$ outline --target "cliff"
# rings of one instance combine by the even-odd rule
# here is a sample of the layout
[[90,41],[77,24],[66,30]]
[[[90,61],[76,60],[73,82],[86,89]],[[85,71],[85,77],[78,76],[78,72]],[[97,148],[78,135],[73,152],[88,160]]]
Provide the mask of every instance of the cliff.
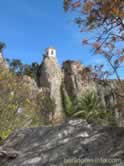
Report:
[[[54,124],[62,123],[66,116],[65,115],[66,110],[65,109],[65,104],[64,97],[67,96],[71,102],[75,104],[80,97],[85,95],[87,91],[94,92],[96,93],[102,104],[104,108],[105,109],[112,110],[113,106],[117,104],[117,98],[114,92],[117,86],[117,85],[116,81],[107,81],[107,83],[101,81],[91,79],[90,74],[90,70],[89,72],[88,68],[83,65],[78,61],[67,60],[62,64],[62,68],[58,63],[56,54],[56,50],[53,48],[47,48],[46,51],[38,71],[37,78],[37,83],[32,79],[28,76],[23,76],[24,85],[28,87],[30,91],[30,93],[29,98],[33,100],[37,100],[37,96],[43,95],[47,97],[47,96],[51,98],[54,103],[54,109],[52,109],[52,113],[48,116],[51,122],[51,118]],[[0,64],[8,69],[5,61],[2,54],[0,54]],[[116,119],[120,119],[120,112],[116,109],[115,113]],[[42,101],[42,96],[41,99]],[[122,120],[123,122],[123,117]]]
[[63,63],[64,79],[64,86],[68,94],[72,100],[81,96],[84,95],[87,90],[94,91],[96,91],[96,85],[94,81],[90,80],[89,76],[89,72],[87,70],[86,72],[86,67],[82,65],[79,61],[74,61],[68,60]]
[[[26,87],[30,89],[29,99],[30,97],[32,100],[37,100],[37,97],[40,93],[41,95],[36,105],[40,106],[44,104],[42,100],[42,95],[50,97],[54,101],[55,105],[55,109],[52,107],[48,108],[47,105],[50,104],[45,101],[45,111],[40,113],[45,114],[45,117],[49,118],[51,117],[46,115],[50,108],[54,111],[53,116],[53,125],[31,128],[17,130],[6,139],[0,143],[0,166],[51,166],[82,165],[81,162],[88,161],[88,163],[84,166],[89,166],[93,165],[96,166],[94,162],[99,162],[99,158],[107,166],[114,166],[115,164],[118,166],[124,166],[124,145],[123,141],[124,137],[124,128],[118,127],[111,127],[99,126],[94,123],[89,123],[84,120],[80,119],[72,119],[66,118],[65,113],[63,102],[63,91],[69,97],[72,102],[75,102],[80,96],[85,95],[86,91],[95,91],[104,107],[104,109],[108,108],[112,108],[113,105],[117,103],[117,99],[114,92],[118,82],[108,80],[107,83],[100,80],[94,80],[90,78],[90,74],[86,67],[77,61],[65,61],[61,68],[58,63],[55,54],[55,49],[51,48],[46,50],[47,51],[39,68],[38,72],[37,83],[28,76],[23,76],[23,81]],[[120,118],[117,111],[117,116]],[[101,163],[96,163],[98,164],[102,166]]]
[[[48,88],[50,93],[51,98],[54,100],[55,104],[54,116],[53,121],[59,123],[63,122],[65,109],[63,105],[63,92],[69,97],[72,102],[74,102],[81,96],[85,95],[86,91],[94,91],[100,99],[100,100],[102,104],[105,109],[112,109],[113,105],[117,104],[117,99],[115,93],[114,95],[114,91],[115,89],[117,84],[113,81],[108,81],[107,85],[104,82],[91,79],[90,77],[90,73],[88,69],[88,68],[83,65],[78,61],[74,61],[70,60],[66,61],[62,64],[62,67],[59,66],[56,56],[47,55],[47,53],[46,53],[40,66],[38,73],[38,84],[41,89],[44,88]],[[117,112],[116,117],[118,114]]]

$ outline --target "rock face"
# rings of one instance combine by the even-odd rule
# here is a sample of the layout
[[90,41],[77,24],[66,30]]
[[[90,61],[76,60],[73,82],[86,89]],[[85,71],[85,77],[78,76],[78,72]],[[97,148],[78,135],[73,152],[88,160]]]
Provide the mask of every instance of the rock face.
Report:
[[55,103],[55,109],[53,119],[54,123],[58,123],[62,121],[63,119],[63,109],[62,105],[61,90],[62,78],[62,74],[61,69],[58,64],[57,61],[56,57],[52,56],[46,55],[44,58],[39,70],[39,79],[38,77],[39,86],[42,88],[49,88],[51,98],[52,98]]
[[9,67],[3,56],[3,54],[0,50],[0,68],[5,69],[3,70],[7,69],[8,71]]
[[64,86],[68,94],[72,99],[73,101],[73,98],[78,97],[84,94],[86,90],[96,91],[96,86],[95,82],[94,82],[89,79],[89,75],[87,70],[86,72],[86,67],[81,64],[80,62],[76,61],[72,61],[68,60],[63,63],[64,79]]
[[124,115],[123,111],[121,111],[121,115],[117,108],[114,108],[118,101],[117,95],[115,94],[115,90],[117,87],[118,86],[116,81],[112,80],[108,80],[104,81],[100,80],[95,80],[92,78],[91,77],[90,71],[88,71],[88,68],[82,65],[81,64],[80,62],[76,61],[72,61],[68,60],[70,61],[65,61],[63,65],[64,77],[64,87],[66,92],[65,94],[69,96],[72,102],[75,102],[76,98],[77,98],[86,94],[86,91],[95,92],[99,98],[102,105],[104,109],[113,111],[113,115],[114,113],[117,120],[118,126],[124,126],[124,118],[119,119],[121,118],[119,117],[124,117]]
[[23,75],[23,81],[25,86],[27,86],[30,90],[29,98],[32,99],[36,98],[36,97],[38,94],[40,90],[37,85],[36,81],[29,76],[25,75],[24,77]]
[[114,91],[117,85],[117,83],[113,81],[104,82],[104,81],[90,79],[90,74],[87,68],[88,67],[82,66],[80,62],[76,61],[65,61],[63,65],[64,77],[64,86],[67,92],[70,97],[76,99],[74,98],[83,95],[85,95],[86,90],[91,91],[97,92],[96,93],[99,97],[103,106],[108,109],[112,107],[116,102],[117,104],[117,99],[115,93],[114,95]]
[[112,81],[107,81],[109,82],[105,81],[107,82],[101,81],[97,81],[96,84],[97,93],[100,98],[103,105],[105,107],[109,109],[115,104],[117,103],[117,98],[114,92],[116,88],[117,84],[116,82]]
[[61,68],[58,64],[56,56],[56,50],[52,48],[48,48],[43,59],[43,61],[38,72],[38,83],[39,87],[44,89],[45,88],[49,89],[50,93],[50,96],[54,99],[56,107],[55,109],[54,118],[54,122],[62,122],[64,118],[63,111],[63,101],[62,96],[64,91],[65,94],[69,96],[73,103],[73,101],[77,98],[81,96],[81,95],[85,95],[86,90],[96,92],[98,96],[99,96],[104,107],[109,109],[111,106],[115,105],[117,101],[115,96],[113,92],[115,87],[115,83],[112,81],[109,82],[108,85],[105,85],[104,82],[96,81],[90,78],[90,72],[87,67],[83,66],[80,62],[76,61],[73,61],[69,60],[64,62]]
[[[83,163],[87,159],[93,159],[98,161],[101,158],[104,163],[106,161],[103,159],[108,159],[106,163],[103,164],[106,166],[124,166],[124,128],[107,127],[97,126],[91,124],[87,124],[85,121],[78,119],[74,119],[63,123],[61,125],[54,127],[46,127],[34,128],[24,129],[16,131],[12,135],[1,144],[0,149],[0,165],[3,166],[60,166],[73,165],[75,166],[80,165],[84,165],[77,163],[82,161]],[[102,166],[101,162],[96,165],[92,162],[85,164],[85,166],[97,166],[97,165]],[[75,163],[70,159],[74,159]],[[111,159],[116,159],[110,161]]]

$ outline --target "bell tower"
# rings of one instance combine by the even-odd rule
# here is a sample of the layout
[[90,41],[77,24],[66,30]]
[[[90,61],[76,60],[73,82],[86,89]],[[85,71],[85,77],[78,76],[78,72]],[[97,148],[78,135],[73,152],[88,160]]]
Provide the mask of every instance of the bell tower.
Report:
[[51,47],[50,47],[46,49],[46,56],[51,57],[57,58],[56,57],[56,49],[55,49]]

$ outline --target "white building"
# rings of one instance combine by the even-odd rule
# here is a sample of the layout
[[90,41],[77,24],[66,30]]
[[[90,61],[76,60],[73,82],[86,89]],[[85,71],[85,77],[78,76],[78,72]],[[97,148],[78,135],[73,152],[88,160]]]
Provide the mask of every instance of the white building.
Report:
[[55,49],[51,47],[50,47],[46,49],[46,56],[52,57],[56,57],[56,49]]

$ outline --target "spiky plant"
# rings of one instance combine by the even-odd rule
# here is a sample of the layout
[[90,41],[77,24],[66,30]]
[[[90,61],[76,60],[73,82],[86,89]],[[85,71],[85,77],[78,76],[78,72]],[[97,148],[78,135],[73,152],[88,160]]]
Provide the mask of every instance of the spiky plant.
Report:
[[79,99],[78,104],[76,110],[73,115],[73,117],[78,117],[86,119],[88,122],[97,121],[98,119],[102,119],[105,118],[106,114],[106,112],[103,108],[98,97],[97,96],[95,92],[87,92],[86,94]]

